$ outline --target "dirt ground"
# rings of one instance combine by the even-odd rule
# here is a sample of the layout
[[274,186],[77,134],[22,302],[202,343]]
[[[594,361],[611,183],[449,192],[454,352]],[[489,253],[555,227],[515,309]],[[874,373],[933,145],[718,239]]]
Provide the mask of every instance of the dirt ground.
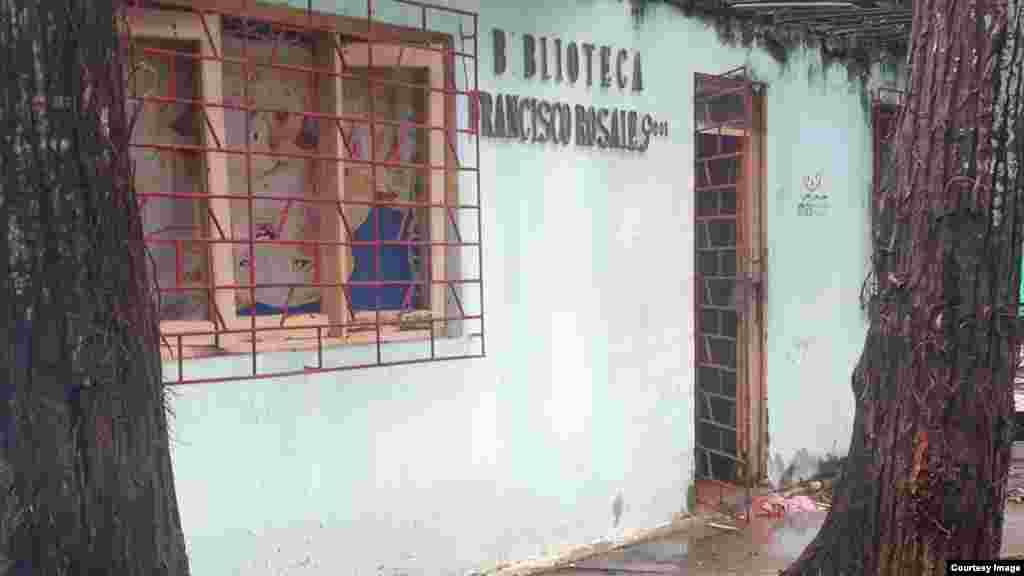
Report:
[[600,574],[635,574],[738,575],[774,575],[796,557],[816,532],[824,518],[823,513],[810,513],[784,520],[757,519],[747,528],[737,533],[707,527],[699,531],[635,545],[580,564],[577,569],[558,571],[559,576],[588,576]]
[[[559,576],[595,576],[653,574],[700,576],[760,576],[775,575],[793,561],[816,534],[827,514],[823,511],[797,513],[780,518],[756,518],[748,525],[736,522],[743,529],[733,530],[704,527],[698,530],[624,548],[578,564],[575,568],[554,572]],[[1014,447],[1014,463],[1011,470],[1009,485],[1010,501],[1007,505],[1002,552],[1004,556],[1024,555],[1024,443]]]
[[[782,519],[757,519],[746,528],[737,532],[706,528],[694,533],[685,534],[631,546],[579,564],[576,568],[554,572],[559,576],[596,576],[650,574],[701,576],[760,576],[775,575],[795,559],[820,528],[825,516],[825,512],[809,512]],[[1024,555],[1024,504],[1011,503],[1007,507],[1007,518],[1004,530],[1003,555]]]

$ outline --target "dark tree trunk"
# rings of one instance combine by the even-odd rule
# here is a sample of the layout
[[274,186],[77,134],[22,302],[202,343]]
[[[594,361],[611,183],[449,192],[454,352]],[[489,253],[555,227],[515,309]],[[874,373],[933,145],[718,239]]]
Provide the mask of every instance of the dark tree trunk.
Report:
[[116,31],[117,0],[0,0],[0,152],[0,259],[5,281],[0,284],[0,318],[4,327],[0,343],[0,412],[5,440],[0,467],[3,493],[0,544],[16,575],[186,575],[189,571],[175,494],[154,306],[146,280],[139,215],[128,157],[129,126],[125,115],[123,55]]
[[1022,221],[1021,130],[1022,65],[1024,61],[1021,10],[1003,0],[917,0],[914,7],[911,90],[898,121],[893,172],[875,203],[873,289],[869,306],[870,327],[866,344],[851,381],[857,402],[850,452],[824,527],[785,575],[918,575],[945,574],[946,559],[993,559],[1001,549],[1005,493],[1013,431],[1012,397]]

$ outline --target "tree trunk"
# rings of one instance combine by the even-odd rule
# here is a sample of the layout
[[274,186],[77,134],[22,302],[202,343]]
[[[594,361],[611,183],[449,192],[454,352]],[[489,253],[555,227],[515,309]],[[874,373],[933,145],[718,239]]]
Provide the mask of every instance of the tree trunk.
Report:
[[1017,345],[1016,323],[1024,191],[1017,163],[1022,155],[1021,106],[1024,53],[1021,8],[1004,0],[918,0],[914,5],[911,90],[899,117],[890,185],[876,197],[872,293],[868,307],[870,326],[865,346],[852,378],[857,410],[848,459],[833,498],[833,506],[819,534],[784,575],[826,574],[919,575],[946,574],[946,559],[992,559],[999,556],[1013,425],[1012,387]]
[[[146,276],[141,230],[128,153],[129,128],[125,113],[124,58],[115,27],[117,0],[0,0],[0,67],[6,75],[0,89],[0,223],[0,261],[6,282],[0,283],[0,321],[6,328],[0,336],[0,388],[4,395],[0,416],[4,424],[0,544],[16,575],[187,575],[189,571],[175,494],[154,306]],[[0,575],[6,571],[0,555]]]

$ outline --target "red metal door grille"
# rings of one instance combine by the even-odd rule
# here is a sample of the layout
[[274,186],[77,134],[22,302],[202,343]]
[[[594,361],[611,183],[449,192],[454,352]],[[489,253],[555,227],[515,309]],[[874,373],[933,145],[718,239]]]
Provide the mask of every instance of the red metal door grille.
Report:
[[752,128],[753,85],[745,76],[745,68],[720,75],[695,74],[695,162],[694,169],[695,301],[696,477],[733,483],[744,468],[744,455],[749,438],[749,419],[743,416],[747,414],[740,327],[741,286],[738,282],[744,238],[744,199],[750,180],[749,138]]
[[[404,0],[385,0],[395,11],[368,0],[365,16],[356,18],[241,0],[171,0],[129,4],[121,21],[131,54],[127,76],[135,179],[161,319],[162,353],[172,368],[164,381],[180,384],[271,377],[484,356],[479,150],[476,124],[470,124],[478,82],[478,18],[475,13]],[[244,371],[237,362],[185,362],[203,356],[249,356]],[[267,352],[305,352],[295,361],[272,359]],[[410,20],[386,21],[378,14],[395,12]]]

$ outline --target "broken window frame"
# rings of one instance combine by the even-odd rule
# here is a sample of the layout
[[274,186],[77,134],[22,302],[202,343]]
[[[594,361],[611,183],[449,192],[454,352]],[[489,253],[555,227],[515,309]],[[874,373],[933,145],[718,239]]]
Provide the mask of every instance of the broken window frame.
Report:
[[[447,359],[483,356],[483,278],[452,278],[451,270],[458,268],[466,248],[476,249],[476,269],[482,272],[479,168],[459,159],[459,138],[468,138],[470,154],[480,159],[476,125],[458,126],[456,99],[465,98],[472,118],[477,82],[477,15],[471,12],[437,7],[408,0],[393,0],[419,9],[423,17],[420,30],[374,21],[372,1],[365,19],[261,5],[249,0],[226,7],[220,0],[170,0],[158,8],[126,7],[122,33],[130,39],[183,40],[199,45],[197,55],[181,54],[196,61],[201,81],[196,105],[199,110],[206,192],[197,194],[139,192],[140,201],[159,195],[208,201],[208,218],[201,228],[208,237],[191,241],[206,244],[209,266],[210,315],[202,322],[161,321],[163,358],[179,362],[174,384],[289,375],[285,372],[259,373],[256,355],[283,350],[316,350],[318,363],[300,372],[329,371]],[[321,318],[284,314],[263,318],[239,316],[235,292],[260,288],[253,279],[235,278],[234,245],[257,246],[250,217],[248,238],[240,240],[232,234],[231,203],[239,200],[230,193],[238,184],[229,181],[227,155],[239,152],[227,149],[225,137],[224,67],[231,62],[224,52],[224,19],[235,18],[314,36],[314,64],[309,70],[319,88],[327,84],[327,100],[299,114],[320,121],[318,150],[303,157],[315,164],[312,188],[321,195],[301,201],[335,217],[321,218],[320,239],[301,238],[298,243],[317,246],[317,280],[303,285],[320,289]],[[371,199],[371,207],[389,205],[426,212],[427,239],[408,241],[421,247],[426,262],[425,277],[411,280],[428,287],[428,308],[416,314],[388,310],[354,311],[351,307],[353,227],[344,218],[345,207],[359,202],[347,197],[344,168],[357,164],[368,165],[374,182],[379,168],[402,167],[427,173],[426,201],[405,202]],[[427,118],[405,123],[429,134],[425,162],[408,165],[370,155],[368,161],[352,157],[342,121],[365,122],[373,135],[376,125],[394,123],[374,116],[362,120],[344,111],[342,82],[366,82],[369,87],[396,83],[357,72],[360,62],[368,72],[389,67],[387,55],[396,53],[429,71]],[[223,354],[246,354],[252,357],[251,375],[213,378],[187,378],[182,359]],[[452,36],[427,29],[428,12],[454,13],[471,22],[471,32],[461,38],[473,51],[457,50]],[[349,344],[374,344],[377,348],[375,362],[337,366],[325,366],[324,350]],[[429,340],[430,357],[411,360],[385,361],[381,344],[408,340]],[[476,321],[467,335],[478,341],[478,351],[446,356],[438,352],[435,340],[461,336],[467,321]],[[291,331],[305,336],[304,344],[260,341],[263,334]],[[459,229],[459,214],[464,211],[476,213],[476,238],[467,238]],[[478,313],[467,313],[459,292],[470,287],[480,290]],[[467,202],[458,189],[459,177],[467,174],[476,181],[475,202]],[[466,87],[457,88],[454,69],[466,70]],[[173,96],[143,98],[142,100],[189,103]],[[371,288],[396,283],[381,279],[379,267]],[[379,231],[372,242],[378,260],[382,242]],[[334,123],[339,130],[323,130],[324,122]],[[245,157],[257,156],[246,144]],[[161,291],[184,288],[160,287]],[[253,200],[253,194],[239,198]]]

